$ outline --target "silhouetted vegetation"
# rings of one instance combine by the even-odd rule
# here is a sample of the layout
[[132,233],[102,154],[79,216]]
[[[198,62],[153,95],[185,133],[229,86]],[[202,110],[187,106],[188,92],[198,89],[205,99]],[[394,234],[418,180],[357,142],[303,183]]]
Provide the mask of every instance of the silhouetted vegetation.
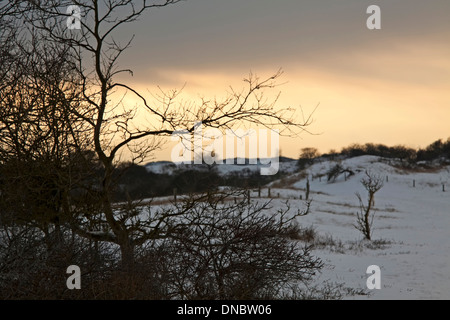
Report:
[[[350,146],[342,148],[341,152],[332,151],[320,156],[316,149],[312,148],[303,148],[302,153],[298,161],[298,166],[300,170],[304,169],[306,165],[310,165],[321,159],[326,159],[330,160],[350,158],[367,155],[377,156],[389,159],[394,159],[398,160],[404,165],[412,165],[419,164],[422,162],[428,162],[437,161],[441,163],[450,162],[450,137],[444,143],[441,138],[424,148],[416,149],[400,145],[392,146],[388,146],[381,144],[367,143],[363,145],[361,144],[351,144]],[[309,152],[305,154],[304,150],[315,150],[314,154]]]
[[424,149],[419,149],[416,154],[416,160],[419,161],[430,161],[441,158],[444,159],[450,159],[450,138],[444,142],[440,139],[434,142],[428,146]]
[[352,157],[366,155],[380,156],[380,157],[401,159],[399,160],[404,161],[415,161],[416,150],[401,145],[397,146],[390,147],[380,144],[368,143],[364,145],[354,144],[348,147],[342,148],[341,154],[347,157]]
[[[294,108],[278,108],[276,97],[268,98],[267,93],[277,87],[282,70],[262,79],[251,72],[243,81],[244,89],[227,89],[226,96],[189,102],[181,98],[178,90],[159,90],[156,94],[141,92],[128,83],[133,71],[121,63],[121,56],[131,45],[134,36],[118,31],[153,10],[174,5],[181,0],[147,1],[36,1],[0,1],[0,165],[0,297],[6,299],[58,299],[62,298],[121,299],[186,297],[188,293],[178,292],[172,288],[174,279],[195,286],[188,297],[267,297],[266,291],[276,296],[279,285],[310,278],[320,266],[318,260],[283,238],[289,224],[287,219],[274,224],[264,218],[269,207],[255,207],[243,196],[247,193],[227,195],[240,200],[227,203],[214,200],[219,196],[217,186],[226,183],[211,166],[203,170],[182,170],[170,175],[152,173],[134,163],[141,163],[164,143],[164,138],[177,136],[182,132],[194,135],[199,123],[206,130],[213,128],[223,133],[227,130],[259,123],[269,130],[282,124],[284,134],[297,134],[310,124],[311,116],[299,124]],[[218,250],[217,259],[232,257],[234,265],[221,267],[204,264],[201,255],[193,256],[190,250],[196,247]],[[82,269],[82,291],[70,291],[65,282],[67,267],[73,263]],[[176,187],[178,194],[186,194],[174,203],[155,205],[135,199],[171,194]],[[229,184],[251,186],[261,182],[254,174],[229,177]],[[196,268],[196,262],[210,272],[230,272],[215,282],[200,269],[188,270],[191,266]],[[74,23],[69,8],[82,13],[80,28],[72,29],[67,22]],[[212,234],[203,234],[193,246],[189,246],[189,236],[201,230],[210,230]],[[261,281],[236,288],[237,279],[252,280],[256,277]],[[210,219],[221,218],[224,222],[219,229],[208,224]],[[176,258],[189,260],[191,264],[167,265]],[[215,242],[217,234],[231,241],[219,246]],[[137,98],[138,103],[124,103],[124,96]],[[173,249],[179,256],[169,257]],[[183,252],[177,241],[187,247]],[[305,264],[301,267],[296,263],[301,259]],[[286,274],[284,268],[292,268],[292,272]]]
[[306,147],[308,148],[302,148],[301,151],[300,157],[298,160],[298,166],[300,169],[304,169],[307,165],[311,165],[313,162],[315,158],[319,157],[320,154],[316,148]]
[[231,172],[225,175],[220,175],[215,168],[211,168],[204,170],[195,167],[176,170],[171,174],[165,173],[156,173],[149,171],[143,166],[132,164],[121,170],[118,170],[116,178],[118,187],[115,193],[114,197],[116,201],[123,201],[129,199],[135,200],[140,199],[172,195],[175,188],[178,194],[184,194],[205,192],[215,190],[220,186],[227,186],[239,188],[253,188],[264,185],[281,177],[284,172],[279,172],[275,175],[271,175],[261,176],[259,171],[252,171],[248,169]]

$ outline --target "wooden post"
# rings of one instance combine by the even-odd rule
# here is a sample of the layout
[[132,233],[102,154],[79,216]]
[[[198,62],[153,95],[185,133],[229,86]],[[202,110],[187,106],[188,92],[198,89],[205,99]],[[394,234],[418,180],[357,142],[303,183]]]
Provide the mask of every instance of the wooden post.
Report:
[[236,205],[237,201],[236,197],[234,197],[234,198],[234,202]]
[[415,180],[413,180],[413,187],[415,187]]
[[306,187],[306,191],[305,198],[307,200],[309,199],[310,187],[309,179],[307,179]]
[[386,176],[386,182],[389,182],[388,176]]
[[175,188],[173,189],[174,201],[177,202],[177,188]]
[[268,196],[270,199],[271,195],[271,189],[269,186],[268,191]]
[[442,184],[442,191],[445,192],[445,184]]
[[258,198],[261,198],[261,188],[259,185],[258,190]]

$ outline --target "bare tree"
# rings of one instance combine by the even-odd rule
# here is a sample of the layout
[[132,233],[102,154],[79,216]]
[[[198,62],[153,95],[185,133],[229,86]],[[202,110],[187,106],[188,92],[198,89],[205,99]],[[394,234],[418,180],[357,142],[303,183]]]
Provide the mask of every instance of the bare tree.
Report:
[[[283,72],[278,72],[266,79],[261,79],[252,74],[245,80],[246,88],[239,91],[232,89],[228,97],[223,100],[210,100],[204,99],[197,105],[177,101],[179,91],[160,92],[155,102],[151,102],[142,94],[127,84],[116,80],[118,75],[124,73],[132,74],[131,70],[118,67],[119,58],[130,45],[132,38],[122,44],[115,36],[115,31],[122,26],[138,19],[147,11],[175,4],[180,0],[151,1],[111,0],[101,1],[50,1],[46,2],[24,1],[22,18],[43,35],[47,43],[62,43],[69,46],[71,55],[75,57],[74,69],[77,75],[76,87],[81,88],[80,99],[87,107],[88,112],[78,115],[88,127],[96,155],[102,166],[103,174],[98,194],[101,210],[94,215],[86,212],[90,224],[101,224],[103,232],[87,228],[87,224],[83,223],[80,215],[66,212],[67,216],[74,217],[72,224],[75,231],[80,235],[96,240],[114,242],[120,246],[123,264],[127,268],[133,265],[135,247],[146,239],[150,239],[156,235],[136,232],[137,226],[133,223],[135,209],[130,207],[126,215],[117,214],[112,195],[116,187],[113,174],[124,150],[128,150],[134,161],[142,161],[154,150],[160,146],[160,138],[182,130],[193,133],[196,123],[201,122],[205,127],[225,129],[246,123],[268,127],[281,126],[283,133],[292,134],[296,129],[305,130],[311,119],[296,121],[290,108],[280,109],[276,107],[277,96],[272,102],[266,98],[264,92],[277,86],[277,81]],[[81,11],[81,30],[68,30],[65,21],[71,15],[65,12],[69,5],[76,5]],[[132,94],[141,100],[139,106],[129,106],[114,98],[120,94]],[[145,126],[136,124],[133,119],[138,109],[145,110],[153,121]],[[72,210],[66,197],[62,208],[67,211]]]
[[305,166],[313,164],[315,158],[319,157],[320,154],[316,148],[308,147],[301,149],[301,153],[299,159],[297,163],[300,169],[304,169],[306,167]]
[[[161,145],[161,139],[179,131],[193,132],[200,121],[205,128],[230,129],[245,123],[270,128],[278,125],[284,135],[306,130],[311,118],[296,120],[292,109],[276,107],[278,95],[271,101],[266,96],[266,91],[276,88],[281,71],[263,80],[250,73],[242,90],[231,90],[226,99],[203,99],[197,104],[178,101],[179,91],[160,91],[153,102],[128,84],[118,81],[118,74],[132,74],[131,70],[119,67],[119,59],[130,45],[133,37],[123,43],[114,37],[116,32],[123,25],[134,22],[147,11],[175,4],[180,0],[150,1],[112,0],[102,1],[84,0],[80,1],[13,1],[2,7],[1,60],[6,67],[1,70],[0,117],[1,170],[0,175],[1,194],[2,214],[10,211],[14,221],[23,220],[44,232],[49,246],[53,245],[55,236],[62,239],[61,225],[69,225],[72,232],[90,241],[112,243],[120,247],[122,267],[127,271],[134,267],[137,247],[150,240],[165,239],[179,235],[183,222],[192,212],[191,207],[180,207],[143,221],[139,203],[132,201],[117,205],[113,196],[116,189],[117,168],[121,165],[121,158],[126,151],[132,156],[131,164],[146,159],[150,153]],[[76,5],[81,14],[81,30],[70,30],[65,22],[72,15],[66,11],[70,5]],[[152,121],[144,125],[136,124],[135,114],[144,110]],[[138,106],[124,104],[119,95],[133,94],[140,102]],[[196,198],[194,204],[204,202],[206,198]]]
[[[119,59],[129,46],[132,38],[123,43],[115,38],[116,29],[141,17],[147,11],[175,4],[180,0],[142,1],[120,0],[90,1],[16,1],[0,4],[0,59],[3,67],[0,71],[0,260],[0,293],[16,288],[7,297],[35,297],[42,293],[57,298],[70,296],[62,285],[53,291],[48,286],[40,292],[38,273],[47,279],[57,279],[70,262],[90,265],[83,281],[91,281],[92,292],[83,291],[80,295],[89,298],[105,295],[111,280],[117,280],[117,295],[105,296],[111,298],[123,297],[246,298],[276,297],[283,285],[292,281],[308,281],[322,266],[321,261],[311,255],[308,247],[299,247],[297,242],[288,239],[293,221],[309,210],[288,217],[289,207],[273,214],[268,203],[259,206],[249,203],[245,197],[232,205],[226,199],[243,196],[231,193],[222,194],[214,190],[157,208],[130,200],[118,204],[114,196],[118,177],[124,170],[123,156],[127,151],[131,156],[130,166],[147,158],[162,142],[162,138],[181,131],[193,133],[199,121],[205,128],[230,129],[246,124],[281,129],[282,134],[295,134],[305,130],[312,118],[296,120],[293,109],[276,107],[279,92],[273,100],[267,99],[267,92],[277,87],[281,71],[263,80],[250,73],[242,90],[230,89],[226,99],[203,99],[198,103],[185,103],[179,99],[180,91],[160,91],[152,101],[126,83],[118,81],[118,74],[132,74],[131,70],[119,67]],[[70,30],[65,22],[72,14],[66,12],[68,5],[77,5],[81,14],[81,30]],[[18,279],[17,266],[24,266],[22,258],[34,262],[26,265],[35,271]],[[119,96],[133,94],[141,102],[137,105],[126,105]],[[135,114],[146,111],[152,122],[145,124],[136,123]],[[115,260],[99,262],[102,256],[114,259],[117,248],[120,252],[120,269]],[[98,276],[88,274],[95,268],[106,272]],[[28,288],[24,287],[29,280],[34,283]]]
[[80,187],[92,172],[93,164],[92,157],[88,157],[91,142],[87,125],[82,118],[93,116],[79,98],[81,91],[75,84],[77,75],[74,71],[74,60],[70,53],[70,47],[62,43],[47,42],[41,33],[31,28],[18,19],[7,19],[14,12],[13,18],[20,12],[20,7],[13,11],[11,6],[2,7],[1,24],[6,26],[0,39],[2,46],[1,59],[5,67],[2,71],[2,87],[0,93],[0,186],[2,214],[3,221],[13,221],[25,224],[31,223],[46,235],[46,242],[50,248],[56,240],[61,239],[61,225],[69,220],[62,206],[71,206],[70,199],[75,188]]
[[359,200],[360,210],[357,214],[357,223],[355,226],[364,236],[367,240],[371,240],[372,232],[372,227],[374,215],[374,211],[375,201],[374,197],[376,192],[380,190],[383,186],[383,180],[382,178],[371,173],[366,171],[366,177],[361,180],[361,183],[364,187],[368,193],[367,204],[364,204],[360,194],[356,193],[358,200]]

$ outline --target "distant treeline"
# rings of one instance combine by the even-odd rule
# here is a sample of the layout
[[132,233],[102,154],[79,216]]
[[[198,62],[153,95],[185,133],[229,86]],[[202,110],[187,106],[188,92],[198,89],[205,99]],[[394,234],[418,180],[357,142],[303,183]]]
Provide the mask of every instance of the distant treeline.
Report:
[[118,185],[115,195],[116,201],[122,201],[128,198],[134,199],[138,199],[172,195],[175,189],[178,194],[184,194],[210,191],[214,190],[220,186],[229,186],[243,188],[254,188],[280,178],[282,174],[281,172],[271,176],[261,176],[259,170],[253,170],[245,169],[241,171],[231,172],[226,175],[220,175],[214,167],[204,170],[200,170],[192,168],[177,170],[171,174],[150,172],[143,166],[133,164],[127,166],[123,170],[119,170],[116,177]]
[[352,157],[363,155],[371,155],[389,158],[395,158],[411,162],[428,161],[432,161],[438,159],[450,159],[450,138],[444,142],[440,139],[432,143],[423,149],[415,149],[402,146],[395,146],[391,147],[380,144],[375,144],[369,143],[362,145],[354,144],[348,147],[342,149],[341,154]]
[[300,169],[304,168],[306,164],[312,164],[318,157],[330,159],[339,158],[349,158],[366,155],[370,155],[393,159],[397,159],[405,163],[414,164],[421,162],[430,162],[436,160],[446,161],[450,159],[450,137],[447,141],[437,140],[424,148],[416,149],[400,145],[390,147],[382,144],[366,143],[368,144],[353,144],[347,147],[345,147],[339,152],[333,151],[320,155],[316,148],[303,148],[299,157],[298,164]]
[[[143,166],[133,164],[131,165],[124,165],[122,170],[118,170],[116,174],[118,185],[115,195],[116,201],[122,201],[128,198],[137,199],[173,195],[174,189],[180,194],[210,191],[220,186],[229,186],[243,188],[253,188],[264,185],[271,181],[278,179],[283,175],[282,171],[272,176],[261,176],[258,170],[252,171],[245,169],[241,171],[231,172],[226,175],[220,175],[213,166],[200,170],[196,168],[188,168],[176,170],[171,174],[163,173],[156,173],[149,171]],[[446,141],[438,140],[422,149],[415,149],[400,145],[396,146],[389,146],[371,143],[363,144],[353,144],[344,148],[339,152],[333,151],[320,155],[316,148],[304,148],[298,160],[300,170],[309,164],[313,163],[315,159],[319,157],[329,159],[348,158],[366,155],[371,155],[400,160],[406,165],[425,161],[430,162],[434,160],[450,160],[450,138]],[[280,162],[287,161],[290,159],[284,158]]]

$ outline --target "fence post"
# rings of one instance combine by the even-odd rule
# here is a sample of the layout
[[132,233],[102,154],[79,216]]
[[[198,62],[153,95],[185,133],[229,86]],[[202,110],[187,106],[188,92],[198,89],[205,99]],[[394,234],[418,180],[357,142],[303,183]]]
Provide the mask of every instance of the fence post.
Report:
[[268,196],[270,199],[271,195],[271,189],[269,186],[268,191]]
[[413,180],[413,187],[415,187],[415,180]]
[[306,187],[306,191],[305,198],[307,201],[309,198],[310,186],[309,179],[307,179]]
[[174,200],[176,204],[177,201],[177,188],[174,188],[173,190]]

